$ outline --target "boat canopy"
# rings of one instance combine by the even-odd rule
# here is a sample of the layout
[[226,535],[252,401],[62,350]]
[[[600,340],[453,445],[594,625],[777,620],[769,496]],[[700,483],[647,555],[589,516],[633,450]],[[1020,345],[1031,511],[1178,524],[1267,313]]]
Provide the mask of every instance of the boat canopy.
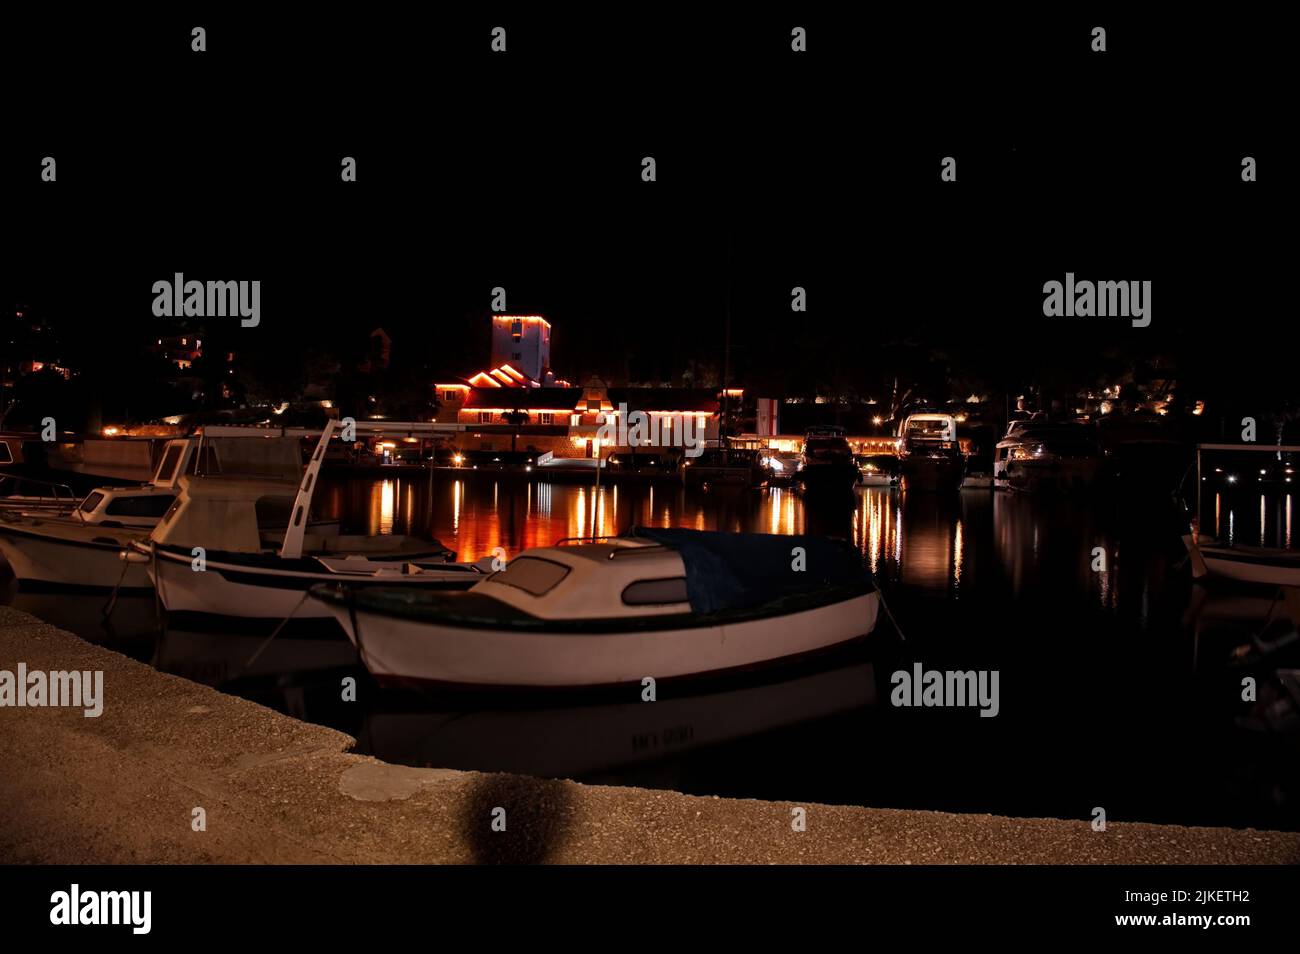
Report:
[[296,483],[250,478],[185,476],[180,478],[180,495],[152,533],[152,538],[157,544],[189,547],[201,546],[214,551],[258,552],[269,546],[263,535],[277,527],[281,537],[293,505],[297,487]]
[[898,436],[904,438],[951,442],[957,439],[956,419],[951,414],[937,413],[916,413],[907,416],[900,425]]
[[[830,587],[872,589],[872,579],[860,553],[847,542],[821,537],[768,534],[732,533],[675,528],[632,527],[623,536],[649,540],[677,551],[685,567],[688,599],[694,612],[705,613],[759,606]],[[795,548],[802,548],[802,559],[794,552]]]

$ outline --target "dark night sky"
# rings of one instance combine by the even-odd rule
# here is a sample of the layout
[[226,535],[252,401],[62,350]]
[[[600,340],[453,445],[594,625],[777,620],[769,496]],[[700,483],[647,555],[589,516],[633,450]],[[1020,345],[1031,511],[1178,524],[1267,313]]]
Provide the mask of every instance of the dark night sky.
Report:
[[[1278,240],[1284,166],[1268,95],[1269,56],[1236,59],[1232,30],[1216,30],[1219,55],[1207,58],[1198,25],[1112,25],[1108,54],[1089,53],[1087,19],[874,20],[850,31],[828,16],[746,16],[744,23],[652,17],[637,37],[580,24],[513,18],[507,59],[478,51],[486,22],[460,21],[421,38],[274,26],[243,33],[217,20],[207,60],[172,46],[183,25],[154,20],[105,54],[91,25],[63,36],[58,52],[79,48],[90,69],[51,90],[57,117],[39,97],[25,98],[7,130],[18,149],[4,159],[9,219],[2,287],[92,335],[153,334],[151,282],[180,270],[195,279],[261,279],[264,323],[237,340],[293,356],[309,341],[381,323],[400,343],[448,370],[474,371],[486,358],[485,317],[491,287],[506,286],[511,312],[544,312],[555,326],[553,359],[559,374],[669,372],[687,358],[720,361],[728,293],[737,378],[759,378],[790,361],[832,365],[852,379],[883,342],[907,336],[985,374],[1013,377],[1046,363],[1085,369],[1110,348],[1145,354],[1172,349],[1206,373],[1228,366],[1278,376],[1295,341],[1279,290],[1287,271]],[[1070,270],[1081,278],[1153,280],[1153,325],[1043,318],[1041,284]],[[788,54],[789,22],[807,23],[817,55]],[[36,182],[29,168],[48,152],[60,157],[57,186]],[[1247,186],[1238,180],[1241,155],[1256,155],[1264,181]],[[340,155],[358,157],[359,183],[337,182]],[[808,288],[809,314],[790,315],[791,286]],[[939,158],[958,157],[958,183],[939,183]],[[30,63],[55,49],[34,43],[9,48]],[[640,182],[640,156],[656,156],[659,182]]]

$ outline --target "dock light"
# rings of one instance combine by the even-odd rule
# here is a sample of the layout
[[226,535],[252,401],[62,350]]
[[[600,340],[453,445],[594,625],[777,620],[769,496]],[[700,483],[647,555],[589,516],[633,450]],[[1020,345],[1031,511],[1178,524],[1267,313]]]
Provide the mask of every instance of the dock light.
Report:
[[456,466],[460,466],[463,462],[464,459],[462,454],[457,453],[452,458],[453,462]]
[[1228,483],[1235,483],[1238,478],[1234,475],[1230,475],[1226,478]]
[[102,429],[102,433],[104,437],[112,437],[118,435],[120,432],[120,428],[116,426],[107,426]]
[[531,472],[532,468],[532,466],[530,465],[526,465],[526,472]]
[[883,418],[880,416],[874,416],[872,419],[872,423],[877,426],[881,425],[883,422]]

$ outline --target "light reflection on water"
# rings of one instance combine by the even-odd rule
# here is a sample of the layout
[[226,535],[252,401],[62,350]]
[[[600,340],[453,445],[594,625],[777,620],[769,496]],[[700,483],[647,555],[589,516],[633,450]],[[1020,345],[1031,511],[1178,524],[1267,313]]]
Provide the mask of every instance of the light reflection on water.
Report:
[[[1164,555],[1153,564],[1130,544],[1130,560],[1120,570],[1120,539],[1135,522],[1135,513],[1108,516],[1108,509],[1068,497],[1047,498],[971,489],[949,499],[924,494],[908,495],[895,488],[859,488],[839,499],[814,503],[793,487],[773,487],[761,490],[687,488],[673,484],[570,484],[478,475],[452,480],[424,476],[322,483],[318,513],[339,519],[354,533],[413,533],[435,537],[464,561],[474,561],[502,546],[508,555],[563,539],[617,534],[634,525],[691,527],[696,529],[835,536],[852,541],[883,586],[895,585],[957,601],[995,586],[1016,597],[1035,585],[1066,586],[1082,600],[1106,612],[1119,612],[1122,603],[1142,620],[1169,564]],[[1231,540],[1245,533],[1253,543],[1292,545],[1292,494],[1228,496],[1218,493],[1213,502],[1214,530]],[[1166,501],[1156,501],[1154,510],[1169,509]]]

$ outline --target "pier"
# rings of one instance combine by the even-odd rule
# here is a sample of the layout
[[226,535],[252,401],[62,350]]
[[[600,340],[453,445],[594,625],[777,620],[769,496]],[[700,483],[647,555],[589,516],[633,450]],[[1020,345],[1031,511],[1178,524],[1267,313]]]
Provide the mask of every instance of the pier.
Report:
[[[399,766],[351,753],[354,739],[149,667],[8,607],[0,607],[0,669],[104,671],[104,712],[93,720],[74,708],[0,708],[0,863],[174,863],[239,864],[543,862],[547,863],[930,864],[1283,864],[1300,862],[1300,833],[1111,822],[1104,832],[1093,831],[1089,820],[1033,819],[689,796],[671,792],[504,775]],[[506,831],[493,831],[496,809],[505,809]],[[806,829],[794,830],[795,808],[804,808]],[[203,809],[206,830],[194,830],[197,808]]]

